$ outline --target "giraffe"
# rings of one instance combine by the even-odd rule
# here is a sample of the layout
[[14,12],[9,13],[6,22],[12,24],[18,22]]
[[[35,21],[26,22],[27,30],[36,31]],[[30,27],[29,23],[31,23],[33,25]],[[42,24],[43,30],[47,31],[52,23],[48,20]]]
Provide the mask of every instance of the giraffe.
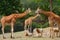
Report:
[[[49,25],[51,28],[51,30],[53,30],[54,24],[54,22],[55,20],[58,26],[59,32],[59,37],[60,35],[60,16],[56,15],[54,12],[42,10],[43,9],[36,8],[38,9],[34,12],[37,13],[38,13],[46,15],[48,17]],[[52,36],[51,34],[50,37],[53,38],[54,37],[53,32],[54,31],[51,31]]]
[[25,16],[31,12],[31,9],[29,7],[25,12],[18,14],[12,14],[8,16],[3,16],[1,19],[2,28],[3,38],[6,38],[4,34],[4,31],[5,25],[9,23],[11,26],[11,38],[15,38],[13,36],[13,32],[14,28],[13,30],[14,24],[15,23],[17,18],[21,18]]
[[[29,26],[33,25],[32,24],[32,21],[37,17],[41,15],[37,14],[34,16],[32,16],[26,19],[24,23],[25,25],[24,24],[24,29],[27,30],[27,25],[29,30]],[[27,31],[26,34],[28,34]],[[31,32],[31,29],[30,30]]]

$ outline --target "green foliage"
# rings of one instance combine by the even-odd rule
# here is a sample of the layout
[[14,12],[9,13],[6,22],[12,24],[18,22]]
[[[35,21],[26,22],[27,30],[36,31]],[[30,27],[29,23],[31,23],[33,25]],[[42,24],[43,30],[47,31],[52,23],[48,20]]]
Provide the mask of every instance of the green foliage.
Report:
[[20,0],[0,0],[0,14],[3,15],[1,14],[8,15],[14,13],[15,13],[19,12],[21,7],[20,2]]
[[45,22],[42,26],[44,27],[42,28],[47,28],[45,27],[49,26],[49,22]]
[[53,12],[54,12],[58,15],[60,15],[60,0],[53,0]]
[[7,25],[4,30],[6,31],[4,32],[11,32],[11,27],[8,25]]
[[50,25],[49,24],[48,22],[42,23],[33,22],[32,25],[32,27],[37,28],[45,28]]
[[24,29],[24,23],[19,21],[17,21],[14,26],[14,32],[21,31],[25,30]]

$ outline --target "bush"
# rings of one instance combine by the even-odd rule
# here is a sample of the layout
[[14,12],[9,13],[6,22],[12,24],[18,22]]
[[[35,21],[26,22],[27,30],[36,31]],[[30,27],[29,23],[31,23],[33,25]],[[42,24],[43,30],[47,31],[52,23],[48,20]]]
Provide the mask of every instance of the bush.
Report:
[[0,15],[10,15],[10,14],[19,12],[22,5],[20,5],[20,0],[0,0]]
[[47,22],[43,23],[39,23],[33,22],[32,25],[33,28],[45,28],[49,26],[49,23]]

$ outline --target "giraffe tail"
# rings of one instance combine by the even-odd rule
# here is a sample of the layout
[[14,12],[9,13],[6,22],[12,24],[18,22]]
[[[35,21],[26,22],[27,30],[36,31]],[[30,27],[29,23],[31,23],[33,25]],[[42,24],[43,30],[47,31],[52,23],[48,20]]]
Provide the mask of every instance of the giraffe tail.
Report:
[[1,24],[1,19],[0,22]]

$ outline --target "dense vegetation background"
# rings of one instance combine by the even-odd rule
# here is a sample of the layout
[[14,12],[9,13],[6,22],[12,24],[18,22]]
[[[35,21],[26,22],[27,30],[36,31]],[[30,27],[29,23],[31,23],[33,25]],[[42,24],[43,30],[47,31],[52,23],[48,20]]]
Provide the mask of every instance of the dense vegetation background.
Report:
[[[32,10],[32,12],[26,16],[20,19],[17,19],[15,24],[14,27],[14,31],[18,31],[23,30],[24,24],[24,20],[31,16],[35,15],[34,11],[38,8],[36,7],[39,7],[44,10],[50,11],[50,0],[0,0],[0,18],[1,20],[2,16],[6,16],[11,14],[14,13],[20,13],[24,12],[27,8],[31,8]],[[43,27],[48,27],[48,21],[46,16],[44,15],[42,15],[42,18],[38,17],[34,20],[33,21],[32,26],[35,27],[41,28],[41,27],[45,28]],[[60,0],[52,0],[52,10],[55,14],[60,15]],[[11,27],[7,26],[6,25],[5,32],[10,32],[10,28]],[[0,24],[0,29],[1,29],[1,22]],[[35,21],[38,20],[40,22]],[[0,30],[0,31],[1,31],[1,30]]]

